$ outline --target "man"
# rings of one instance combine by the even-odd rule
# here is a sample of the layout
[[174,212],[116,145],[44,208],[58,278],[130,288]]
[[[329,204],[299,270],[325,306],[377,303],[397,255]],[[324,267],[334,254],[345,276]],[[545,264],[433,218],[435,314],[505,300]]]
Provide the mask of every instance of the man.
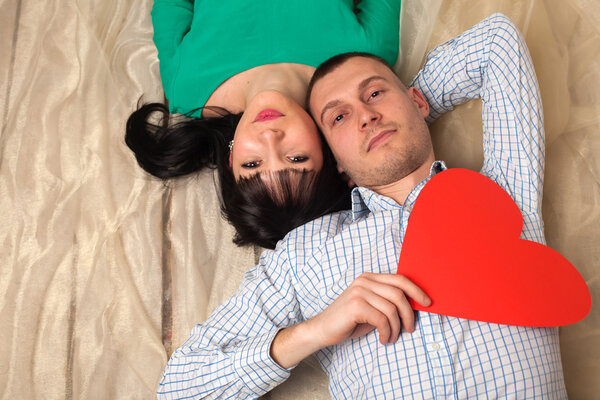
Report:
[[496,14],[433,51],[410,89],[405,88],[387,65],[369,55],[341,55],[318,67],[309,92],[309,108],[337,158],[339,168],[359,186],[353,192],[353,210],[325,216],[291,232],[274,251],[263,254],[259,266],[248,272],[238,294],[216,310],[206,323],[197,326],[186,343],[171,357],[158,392],[164,399],[191,396],[253,398],[261,395],[288,378],[291,367],[314,352],[330,378],[330,392],[333,398],[566,398],[556,328],[531,328],[492,324],[410,310],[407,296],[427,307],[431,299],[406,278],[395,274],[404,234],[412,206],[430,177],[446,168],[442,161],[436,163],[425,118],[432,119],[470,98],[481,97],[483,103],[484,165],[481,172],[499,183],[519,205],[524,219],[523,238],[544,242],[540,208],[543,177],[543,125],[539,92],[529,54],[518,31],[506,17]]

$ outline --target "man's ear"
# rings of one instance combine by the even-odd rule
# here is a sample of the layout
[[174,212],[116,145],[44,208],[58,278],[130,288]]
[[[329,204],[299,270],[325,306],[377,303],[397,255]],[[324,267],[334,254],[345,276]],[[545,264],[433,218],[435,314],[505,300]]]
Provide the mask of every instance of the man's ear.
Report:
[[410,97],[417,107],[421,115],[425,118],[429,115],[429,105],[423,94],[417,89],[411,86],[408,90],[409,97]]

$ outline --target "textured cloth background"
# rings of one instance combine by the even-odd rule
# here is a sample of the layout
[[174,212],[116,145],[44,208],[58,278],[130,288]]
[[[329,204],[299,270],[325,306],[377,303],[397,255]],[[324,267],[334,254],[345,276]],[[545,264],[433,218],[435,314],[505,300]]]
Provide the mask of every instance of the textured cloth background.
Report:
[[[221,219],[212,171],[167,185],[144,174],[123,142],[124,122],[143,93],[145,101],[163,100],[147,0],[0,0],[0,275],[0,399],[151,399],[169,354],[186,339],[192,327],[236,289],[246,268],[253,264],[260,249],[235,247],[231,242],[232,228]],[[529,46],[540,83],[546,120],[547,152],[544,215],[548,243],[574,263],[589,284],[594,304],[600,301],[600,106],[600,4],[591,0],[526,0],[434,1],[406,0],[403,14],[401,76],[407,81],[416,71],[426,50],[466,29],[494,11],[504,12],[520,26]],[[580,323],[560,329],[566,383],[571,400],[595,398],[600,388],[600,311],[595,304],[590,315]],[[480,104],[470,102],[438,120],[432,127],[437,156],[452,166],[478,170],[482,160]],[[289,381],[268,396],[272,398],[327,398],[326,379],[311,358],[296,370]]]

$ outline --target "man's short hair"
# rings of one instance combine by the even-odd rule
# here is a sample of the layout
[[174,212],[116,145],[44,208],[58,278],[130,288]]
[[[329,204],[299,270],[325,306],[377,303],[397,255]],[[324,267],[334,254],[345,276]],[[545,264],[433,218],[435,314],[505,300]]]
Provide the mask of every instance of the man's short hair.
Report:
[[379,62],[391,70],[395,74],[394,70],[386,60],[374,54],[363,52],[348,52],[333,56],[319,65],[315,71],[308,86],[306,101],[307,106],[310,106],[309,102],[312,90],[317,81],[318,81],[351,58],[360,57],[369,58]]

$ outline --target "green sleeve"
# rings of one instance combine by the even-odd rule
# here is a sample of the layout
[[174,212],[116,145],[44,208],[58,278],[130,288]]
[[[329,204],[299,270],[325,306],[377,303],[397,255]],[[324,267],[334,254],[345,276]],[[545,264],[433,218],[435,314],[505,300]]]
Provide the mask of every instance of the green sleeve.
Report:
[[365,32],[368,41],[373,47],[372,52],[381,56],[393,65],[396,60],[399,47],[400,13],[401,7],[401,0],[362,0],[356,7],[358,13],[357,17]]
[[171,61],[174,54],[186,34],[190,29],[193,17],[193,10],[194,4],[193,0],[155,0],[152,11],[152,20],[154,31],[154,42],[158,50],[159,59],[161,63],[161,74],[163,69],[163,64],[167,64]]

